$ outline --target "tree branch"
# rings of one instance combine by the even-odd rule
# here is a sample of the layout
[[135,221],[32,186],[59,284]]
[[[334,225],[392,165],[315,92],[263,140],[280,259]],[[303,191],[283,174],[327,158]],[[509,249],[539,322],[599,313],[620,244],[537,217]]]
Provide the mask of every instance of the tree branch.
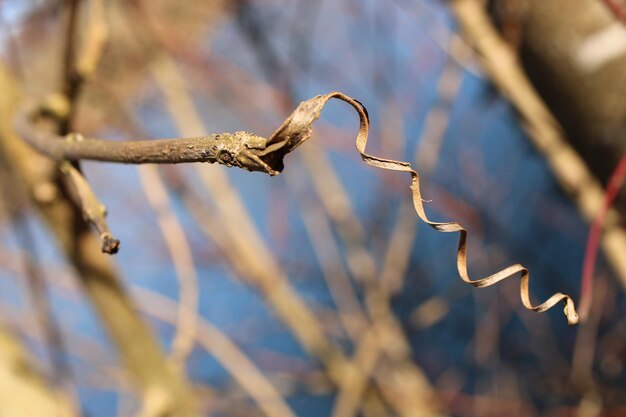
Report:
[[63,161],[60,165],[60,170],[64,175],[67,181],[67,188],[73,191],[73,199],[80,209],[85,220],[92,224],[96,229],[99,235],[102,246],[101,249],[103,253],[114,254],[118,252],[120,244],[119,240],[113,238],[105,219],[106,215],[106,208],[98,199],[83,175],[74,165],[67,161]]
[[44,131],[36,127],[36,121],[43,116],[24,110],[18,112],[14,120],[14,128],[25,141],[38,151],[58,161],[87,159],[108,162],[135,164],[153,163],[158,164],[168,164],[198,162],[216,163],[228,166],[234,166],[251,171],[262,171],[274,176],[282,170],[282,154],[279,160],[272,155],[266,155],[261,160],[268,140],[248,132],[220,133],[207,136],[182,138],[124,141],[112,141],[99,139],[85,138],[81,135],[69,135],[65,137]]

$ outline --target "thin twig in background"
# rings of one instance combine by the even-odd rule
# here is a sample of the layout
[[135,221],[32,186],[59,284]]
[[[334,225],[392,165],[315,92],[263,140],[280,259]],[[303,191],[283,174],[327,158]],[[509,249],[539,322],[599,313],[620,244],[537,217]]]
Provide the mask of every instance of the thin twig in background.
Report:
[[52,376],[56,382],[67,389],[76,400],[76,387],[70,367],[66,344],[59,326],[50,304],[48,286],[41,267],[37,261],[37,254],[32,233],[25,221],[16,219],[14,223],[18,239],[25,251],[21,257],[23,266],[23,272],[26,277],[37,320],[43,331],[44,339],[50,350],[50,360],[52,364]]
[[624,154],[613,173],[606,188],[601,209],[597,214],[590,229],[584,256],[581,280],[581,297],[579,303],[579,311],[582,317],[588,317],[591,307],[591,303],[593,296],[593,280],[597,253],[603,227],[606,220],[607,213],[611,207],[626,178],[626,154]]
[[82,46],[81,54],[77,58],[75,69],[77,76],[84,80],[90,78],[95,72],[104,52],[105,47],[109,38],[109,27],[107,23],[105,5],[105,0],[89,0],[89,4],[88,21],[86,25],[90,28],[85,35],[84,43]]
[[76,69],[76,57],[78,54],[78,38],[79,10],[80,0],[65,0],[66,7],[68,16],[65,31],[65,46],[63,50],[62,75],[62,80],[61,93],[66,98],[68,105],[68,113],[61,120],[59,124],[59,132],[62,136],[70,132],[76,110],[76,104],[81,88],[83,85],[83,81]]
[[351,339],[356,341],[368,325],[368,320],[364,314],[347,271],[343,266],[339,248],[335,243],[330,225],[326,217],[320,212],[320,208],[316,206],[303,188],[305,185],[303,180],[295,177],[289,177],[287,181],[290,187],[295,190],[301,202],[301,210],[303,222],[312,245],[315,255],[319,262],[325,279],[330,290],[345,330]]
[[[67,353],[74,360],[78,361],[82,364],[90,364],[90,369],[81,369],[81,373],[76,373],[75,382],[81,386],[87,386],[101,390],[116,391],[127,391],[131,388],[125,383],[124,371],[120,368],[111,363],[104,363],[103,359],[110,357],[106,348],[95,341],[89,339],[83,335],[73,335],[72,342],[68,347]],[[29,312],[0,302],[0,312],[3,316],[10,317],[3,325],[14,328],[19,328],[20,336],[30,342],[45,343],[38,330],[37,318],[32,316]],[[78,413],[75,403],[72,411]],[[64,333],[69,333],[71,329],[65,329]]]
[[19,179],[5,159],[3,152],[0,156],[0,194],[3,200],[0,204],[0,216],[10,220],[18,246],[23,250],[19,257],[22,267],[20,271],[26,277],[25,284],[28,288],[34,312],[47,346],[52,370],[52,377],[56,384],[65,387],[69,393],[75,394],[75,387],[72,380],[72,375],[67,356],[65,344],[49,300],[48,283],[38,262],[39,258],[31,226],[24,214],[29,207],[29,201],[24,189],[21,185]]
[[5,16],[5,11],[7,8],[6,2],[0,2],[0,26],[2,29],[2,35],[6,40],[6,50],[8,65],[10,69],[14,70],[14,72],[19,78],[23,78],[24,74],[24,69],[19,46],[14,31],[14,26]]
[[573,354],[570,378],[571,383],[575,389],[579,392],[581,397],[579,403],[577,416],[584,417],[597,417],[601,415],[603,398],[600,394],[601,386],[595,381],[593,369],[594,365],[594,354],[597,348],[596,342],[598,334],[601,316],[607,296],[608,285],[605,279],[599,279],[595,281],[596,291],[593,291],[594,301],[592,306],[590,302],[590,310],[587,321],[577,334]]
[[159,227],[164,238],[175,270],[179,288],[179,300],[176,333],[173,339],[171,357],[174,363],[181,369],[185,369],[184,365],[194,346],[195,335],[197,331],[199,296],[198,291],[198,280],[190,245],[182,227],[171,207],[166,189],[156,167],[145,165],[138,168],[139,177],[147,200],[156,214]]
[[[244,389],[257,404],[267,417],[291,417],[295,416],[278,391],[249,358],[237,346],[231,339],[218,328],[202,318],[197,318],[197,332],[193,339],[218,361]],[[140,301],[140,307],[145,313],[178,327],[179,315],[178,311],[180,307],[176,302],[167,297],[143,288],[135,287],[133,291],[138,295]]]

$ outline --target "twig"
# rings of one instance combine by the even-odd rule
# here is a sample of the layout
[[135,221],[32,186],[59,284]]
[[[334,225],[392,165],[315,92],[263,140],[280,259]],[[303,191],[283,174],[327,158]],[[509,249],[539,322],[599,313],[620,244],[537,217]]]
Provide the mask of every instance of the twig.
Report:
[[75,103],[82,86],[82,79],[76,69],[77,37],[78,21],[79,5],[81,0],[66,0],[68,12],[68,20],[65,33],[65,46],[63,56],[62,87],[62,92],[69,104],[69,111],[66,116],[60,121],[59,128],[59,133],[64,134],[69,133],[71,128],[76,109]]
[[221,133],[208,136],[173,139],[143,140],[136,140],[124,142],[85,138],[80,135],[73,135],[81,140],[68,140],[61,136],[46,132],[37,128],[31,120],[28,111],[19,111],[14,120],[14,127],[23,139],[40,152],[58,161],[67,160],[73,161],[82,159],[133,164],[142,164],[146,163],[167,164],[198,162],[217,163],[228,166],[234,166],[251,171],[262,171],[274,176],[282,170],[282,155],[279,159],[276,155],[264,155],[266,139],[248,132]]
[[105,46],[109,37],[109,30],[106,19],[105,10],[105,5],[104,0],[89,0],[89,18],[88,27],[91,29],[87,32],[85,43],[76,64],[76,71],[82,80],[87,80],[95,71],[104,51]]
[[98,232],[101,243],[101,249],[103,253],[114,254],[118,252],[120,244],[119,240],[114,239],[105,220],[106,213],[106,209],[100,202],[95,195],[93,191],[80,171],[68,161],[63,161],[60,165],[60,169],[67,179],[67,187],[73,189],[74,200],[84,216],[84,220],[94,225]]
[[8,162],[0,153],[0,193],[4,200],[0,205],[0,215],[6,216],[11,219],[16,239],[23,252],[18,257],[21,262],[21,272],[26,278],[26,284],[30,293],[33,310],[48,349],[49,357],[52,369],[52,376],[57,384],[66,388],[69,393],[75,394],[75,389],[71,380],[72,376],[68,361],[66,347],[58,324],[53,314],[48,297],[48,286],[39,264],[33,237],[29,225],[23,215],[23,208],[27,206],[27,198],[18,178],[12,170]]
[[176,333],[173,340],[171,358],[178,367],[183,369],[186,359],[193,349],[197,330],[199,297],[198,292],[197,275],[189,242],[181,225],[171,207],[165,186],[155,166],[140,166],[138,171],[143,190],[149,202],[156,214],[158,223],[168,248],[177,276],[180,296],[176,329]]
[[624,154],[609,180],[604,197],[602,207],[593,221],[588,237],[583,264],[581,282],[581,297],[579,301],[579,312],[583,321],[587,318],[589,314],[593,297],[593,277],[598,247],[600,240],[603,227],[606,220],[607,212],[611,207],[620,190],[626,178],[626,154]]
[[[206,320],[198,317],[197,326],[198,330],[193,339],[218,361],[232,376],[256,403],[261,410],[269,417],[291,417],[295,416],[278,391],[253,362],[231,339],[218,328]],[[133,290],[141,301],[140,307],[145,313],[158,319],[178,326],[178,307],[174,301],[167,297],[143,288],[135,287]]]
[[31,233],[24,219],[14,218],[16,233],[21,241],[25,251],[22,256],[23,272],[26,277],[36,318],[43,331],[45,341],[49,347],[50,360],[52,364],[53,376],[61,386],[65,385],[71,394],[76,394],[76,388],[73,384],[66,346],[61,330],[53,312],[48,295],[48,287],[40,266],[36,261],[35,247]]
[[330,225],[326,217],[321,214],[319,208],[312,204],[311,199],[303,189],[303,184],[297,178],[292,181],[288,177],[288,184],[297,191],[298,200],[302,202],[301,209],[303,222],[312,245],[314,253],[320,264],[325,279],[329,288],[345,330],[352,340],[357,341],[369,323],[367,318],[363,312],[348,273],[343,266],[339,248],[335,242]]

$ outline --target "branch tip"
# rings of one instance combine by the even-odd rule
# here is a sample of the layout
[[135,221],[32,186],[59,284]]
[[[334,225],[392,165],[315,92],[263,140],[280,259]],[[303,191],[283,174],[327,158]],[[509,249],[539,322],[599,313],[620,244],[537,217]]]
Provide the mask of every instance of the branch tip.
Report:
[[101,249],[103,253],[112,254],[110,255],[116,254],[119,250],[120,244],[120,240],[113,238],[109,233],[105,233],[100,236],[102,243]]

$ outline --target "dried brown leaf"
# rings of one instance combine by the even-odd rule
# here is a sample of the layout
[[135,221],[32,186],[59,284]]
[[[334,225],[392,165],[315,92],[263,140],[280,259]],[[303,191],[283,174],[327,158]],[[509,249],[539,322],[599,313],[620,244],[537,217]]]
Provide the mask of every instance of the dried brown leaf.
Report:
[[459,232],[459,243],[457,253],[457,268],[460,276],[463,281],[475,287],[487,287],[520,273],[520,294],[523,304],[527,309],[537,312],[544,312],[560,302],[564,302],[564,312],[570,325],[577,324],[579,319],[572,299],[567,295],[559,292],[553,295],[546,301],[538,305],[533,305],[530,298],[529,285],[529,279],[530,275],[528,269],[520,264],[512,265],[487,277],[475,280],[470,279],[467,269],[467,231],[457,222],[433,222],[426,215],[420,190],[419,175],[408,162],[392,160],[370,155],[365,152],[367,143],[369,128],[369,119],[366,108],[358,101],[340,92],[333,92],[325,95],[319,95],[309,100],[302,102],[291,115],[272,136],[267,142],[267,146],[260,157],[279,171],[281,167],[273,164],[277,161],[268,162],[267,156],[275,157],[280,156],[281,165],[283,156],[291,151],[311,137],[311,125],[318,118],[323,107],[330,99],[335,98],[348,103],[358,112],[360,120],[360,126],[356,141],[357,150],[366,164],[378,168],[409,173],[411,177],[411,188],[414,209],[421,220],[436,230],[442,232]]

